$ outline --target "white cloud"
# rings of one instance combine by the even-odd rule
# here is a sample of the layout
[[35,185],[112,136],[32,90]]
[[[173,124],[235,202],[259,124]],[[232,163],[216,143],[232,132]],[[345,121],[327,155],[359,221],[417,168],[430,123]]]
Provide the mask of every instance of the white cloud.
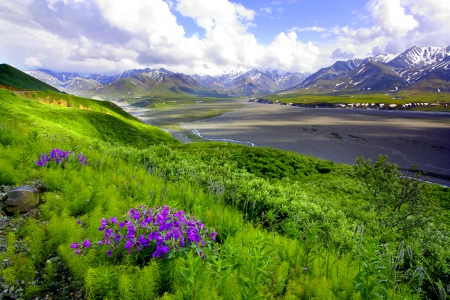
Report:
[[372,27],[352,28],[348,26],[340,27],[336,27],[332,30],[338,37],[335,48],[341,45],[352,45],[355,49],[356,56],[362,58],[375,53],[396,53],[401,52],[415,45],[420,46],[436,46],[445,47],[450,45],[450,36],[447,31],[450,26],[450,1],[434,0],[369,0],[366,5],[366,9],[370,17],[364,20],[366,23],[371,22]]
[[[268,46],[261,45],[248,28],[256,26],[256,12],[230,0],[133,0],[121,1],[99,0],[24,0],[20,3],[16,0],[3,0],[0,5],[0,40],[9,42],[0,44],[0,53],[10,62],[23,67],[43,67],[56,70],[109,73],[122,71],[133,68],[154,67],[164,67],[176,72],[206,74],[213,74],[240,68],[266,67],[315,72],[318,68],[333,64],[336,58],[364,57],[385,51],[400,52],[413,45],[450,46],[450,1],[434,0],[371,0],[367,2],[365,15],[353,13],[364,23],[364,27],[343,26],[330,29],[318,26],[294,27],[286,32],[279,32]],[[187,18],[191,18],[204,32],[201,38],[197,35],[188,36],[177,20],[178,13]],[[322,38],[330,40],[315,43],[300,40],[295,32],[318,32]],[[282,12],[282,6],[264,8],[265,12],[274,15]],[[294,3],[296,1],[277,1],[274,5]]]
[[354,58],[356,54],[343,51],[342,50],[341,48],[337,48],[332,52],[331,57],[334,59],[342,59],[349,60]]
[[273,68],[278,68],[287,70],[300,71],[310,70],[314,68],[314,64],[319,54],[319,48],[315,46],[310,42],[305,44],[297,40],[297,36],[295,32],[292,31],[287,34],[281,33],[275,37],[274,41],[265,49],[263,55],[257,60],[258,64]]
[[24,62],[24,64],[30,67],[42,67],[42,63],[35,57],[27,57]]
[[367,10],[371,12],[373,20],[375,26],[381,28],[381,31],[386,35],[390,37],[403,37],[409,32],[413,30],[418,27],[419,23],[415,20],[413,16],[405,13],[405,9],[401,5],[400,0],[370,0],[366,6]]
[[262,7],[264,8],[260,8],[260,11],[264,12],[262,13],[271,14],[272,12],[272,8],[268,7]]
[[373,25],[371,28],[364,28],[353,29],[347,26],[340,28],[335,28],[334,31],[339,35],[350,38],[359,43],[366,43],[378,37],[399,38],[403,37],[413,30],[418,27],[419,23],[415,20],[413,16],[405,13],[405,9],[401,5],[400,0],[371,0],[366,4],[366,8],[370,13],[372,17]]
[[299,31],[299,32],[303,31],[307,31],[322,32],[328,30],[326,29],[321,27],[313,26],[311,27],[301,28],[297,27],[293,27],[293,28],[289,30],[292,31]]

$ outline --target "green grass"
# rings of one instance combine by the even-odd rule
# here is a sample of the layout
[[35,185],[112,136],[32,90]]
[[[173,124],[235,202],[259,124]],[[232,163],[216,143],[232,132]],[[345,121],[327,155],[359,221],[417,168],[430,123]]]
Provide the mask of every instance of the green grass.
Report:
[[[289,91],[278,94],[264,96],[265,99],[275,100],[279,100],[285,103],[298,103],[314,105],[329,103],[327,104],[374,103],[379,104],[383,103],[387,105],[392,104],[400,105],[406,103],[423,103],[450,104],[450,93],[436,93],[401,90],[396,92],[390,92],[386,94],[376,93],[338,93],[338,92],[327,94],[307,94],[303,92],[289,92]],[[427,107],[427,109],[441,109],[437,107]],[[450,110],[450,107],[445,108]]]
[[[23,97],[9,91],[0,90],[0,183],[15,186],[40,182],[48,188],[40,205],[41,216],[26,219],[25,226],[14,232],[8,227],[5,231],[5,249],[0,251],[0,260],[14,262],[0,270],[2,281],[22,287],[26,299],[41,297],[52,289],[50,282],[65,280],[46,260],[57,255],[69,272],[75,286],[82,286],[83,296],[90,299],[194,299],[242,299],[372,299],[378,295],[386,299],[421,299],[437,297],[440,282],[449,282],[449,190],[432,185],[428,200],[432,203],[437,200],[436,219],[405,234],[380,226],[380,217],[352,167],[280,150],[223,143],[195,143],[184,145],[176,142],[167,134],[157,128],[143,124],[110,103],[47,92],[22,93]],[[85,256],[73,255],[70,244],[87,239],[98,241],[103,235],[98,230],[101,219],[115,216],[122,219],[123,213],[142,204],[153,207],[167,205],[190,213],[218,232],[217,252],[209,252],[205,260],[195,260],[185,255],[169,260],[150,258],[144,260],[126,254],[124,260],[109,259],[101,247],[88,250]],[[42,169],[36,165],[36,157],[56,147],[85,154],[88,163],[85,167],[70,163],[61,167],[55,164]],[[421,291],[417,290],[419,267],[423,267],[427,275]],[[16,243],[27,243],[30,254],[16,253]],[[414,253],[410,257],[408,245]],[[402,251],[404,259],[398,259]],[[391,263],[391,253],[395,263]]]
[[[40,133],[52,136],[68,136],[77,141],[85,139],[92,141],[100,140],[119,145],[129,145],[137,147],[143,147],[147,145],[163,143],[176,143],[175,139],[157,127],[147,125],[131,116],[110,102],[96,101],[53,92],[34,92],[24,93],[31,99],[25,98],[6,90],[0,90],[0,108],[2,112],[3,122],[14,124],[24,127],[32,128]],[[50,103],[64,100],[63,105],[42,104],[38,99],[44,100]]]
[[5,64],[0,64],[0,88],[6,88],[14,90],[40,90],[38,91],[48,90],[58,92],[58,90],[51,86],[31,76],[26,74],[15,68],[9,65]]

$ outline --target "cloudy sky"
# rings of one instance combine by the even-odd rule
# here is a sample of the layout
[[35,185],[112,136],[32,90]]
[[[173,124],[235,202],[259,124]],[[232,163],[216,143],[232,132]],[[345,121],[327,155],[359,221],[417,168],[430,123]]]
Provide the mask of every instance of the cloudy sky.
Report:
[[237,69],[256,68],[279,68],[284,70],[314,72],[339,60],[365,57],[383,53],[399,53],[414,45],[445,47],[450,46],[450,0],[200,0],[1,0],[0,5],[0,63],[7,63],[23,70],[45,68],[57,71],[72,71],[84,74],[91,73],[112,74],[135,68],[166,68],[172,71],[188,74],[218,74]]

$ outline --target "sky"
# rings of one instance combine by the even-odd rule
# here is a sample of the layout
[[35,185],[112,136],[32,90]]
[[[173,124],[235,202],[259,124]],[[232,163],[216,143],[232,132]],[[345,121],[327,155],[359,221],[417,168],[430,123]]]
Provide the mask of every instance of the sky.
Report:
[[367,57],[385,53],[400,53],[413,46],[450,47],[450,0],[110,0],[1,0],[0,5],[0,63],[7,63],[21,70],[30,70],[40,68],[84,74],[116,74],[130,69],[147,68],[162,68],[186,74],[216,75],[242,69],[259,68],[312,73],[337,61]]

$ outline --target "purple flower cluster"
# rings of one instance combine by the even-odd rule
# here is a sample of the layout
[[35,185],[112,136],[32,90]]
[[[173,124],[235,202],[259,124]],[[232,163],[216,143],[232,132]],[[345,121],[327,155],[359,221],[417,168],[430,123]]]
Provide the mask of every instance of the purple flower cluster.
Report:
[[91,245],[90,241],[88,238],[81,243],[75,243],[71,244],[71,248],[74,249],[74,253],[76,254],[80,254],[82,252],[82,248],[84,248],[85,249],[90,247]]
[[[215,241],[217,233],[213,231],[209,231],[200,220],[196,220],[183,212],[175,209],[170,210],[167,206],[147,209],[143,204],[139,209],[131,209],[123,222],[120,222],[115,216],[108,219],[102,218],[101,225],[98,230],[104,232],[103,238],[97,244],[108,246],[106,253],[109,258],[115,253],[121,253],[125,250],[130,254],[144,250],[152,249],[152,257],[159,257],[164,258],[168,255],[170,250],[174,252],[193,247],[200,256],[205,257],[201,249]],[[80,254],[83,248],[87,248],[91,245],[88,239],[83,244],[77,243],[72,244],[72,248],[75,249],[75,254]]]
[[[51,150],[49,154],[44,153],[40,155],[37,161],[37,165],[40,167],[45,167],[50,163],[48,162],[54,161],[58,164],[60,164],[66,161],[70,161],[70,156],[75,154],[74,152],[61,150],[61,149],[56,148],[52,150]],[[76,159],[80,164],[85,165],[87,164],[85,155],[79,154],[76,157]]]

